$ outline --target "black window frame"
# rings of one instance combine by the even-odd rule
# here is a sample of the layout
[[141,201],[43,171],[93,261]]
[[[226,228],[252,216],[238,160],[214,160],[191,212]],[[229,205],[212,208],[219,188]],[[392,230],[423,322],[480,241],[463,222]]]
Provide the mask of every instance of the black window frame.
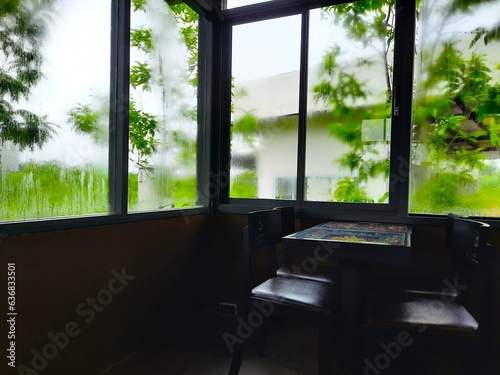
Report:
[[223,109],[221,142],[223,151],[220,156],[221,172],[229,176],[230,154],[230,122],[231,32],[232,26],[298,14],[302,15],[301,62],[299,110],[299,131],[298,135],[299,151],[297,166],[297,200],[233,198],[229,197],[229,186],[224,186],[221,190],[221,198],[216,207],[219,213],[243,213],[256,207],[269,207],[283,205],[295,205],[301,217],[335,219],[370,220],[407,222],[411,221],[408,212],[409,168],[411,141],[413,74],[413,62],[415,37],[416,3],[411,0],[396,0],[397,11],[395,29],[393,88],[395,92],[393,100],[393,109],[395,99],[400,113],[392,116],[390,178],[390,196],[388,204],[370,203],[317,202],[304,200],[305,164],[306,99],[305,101],[307,77],[305,73],[307,69],[308,18],[309,10],[325,6],[346,3],[355,1],[316,1],[296,0],[288,1],[275,0],[223,11],[223,50],[225,51],[222,68],[223,80]]

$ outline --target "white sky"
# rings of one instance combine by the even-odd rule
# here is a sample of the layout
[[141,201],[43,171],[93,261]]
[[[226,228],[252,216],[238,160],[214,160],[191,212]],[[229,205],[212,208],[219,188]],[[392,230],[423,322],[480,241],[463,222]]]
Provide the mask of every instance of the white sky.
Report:
[[[301,15],[295,15],[286,17],[236,26],[233,29],[233,49],[232,74],[238,83],[289,72],[299,70],[300,58]],[[373,54],[373,49],[364,49],[359,43],[355,43],[347,39],[345,31],[341,26],[332,25],[331,19],[321,19],[321,10],[317,9],[310,12],[309,47],[309,68],[313,67],[321,63],[326,50],[336,45],[342,46],[342,50],[351,59],[364,55]]]
[[24,151],[21,160],[57,160],[71,165],[89,162],[107,163],[107,151],[93,145],[90,138],[75,134],[66,123],[67,111],[79,104],[92,103],[91,95],[109,97],[110,57],[110,0],[59,0],[56,4],[57,12],[49,26],[49,32],[43,47],[44,62],[41,69],[45,77],[32,92],[30,99],[19,107],[28,109],[39,115],[48,115],[48,121],[58,124],[57,135],[49,141],[42,151],[37,149],[33,152]]

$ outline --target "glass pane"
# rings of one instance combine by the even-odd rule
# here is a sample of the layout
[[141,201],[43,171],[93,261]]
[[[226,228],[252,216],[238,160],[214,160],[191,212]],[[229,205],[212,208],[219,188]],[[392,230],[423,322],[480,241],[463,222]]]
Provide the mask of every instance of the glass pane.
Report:
[[[395,9],[393,3],[373,9],[371,2],[359,2],[356,8],[349,4],[325,7],[310,12],[310,31],[306,152],[306,200],[315,201],[360,202],[387,202],[388,191],[392,80],[394,19]],[[380,20],[387,20],[389,25],[380,32]]]
[[416,39],[417,43],[417,56],[415,62],[415,95],[413,116],[414,126],[410,175],[410,213],[445,214],[449,212],[478,216],[500,216],[500,153],[500,33],[500,1],[459,2],[451,0],[425,0],[420,3],[419,16]]
[[243,6],[256,4],[271,1],[273,0],[227,0],[223,1],[223,5],[225,2],[225,9],[228,9],[235,8]]
[[90,0],[31,1],[22,0],[0,5],[0,87],[0,220],[21,220],[102,213],[108,212],[108,156],[110,44],[110,1]]
[[198,38],[198,14],[181,2],[171,6],[161,0],[133,0],[132,4],[131,29],[131,68],[129,180],[129,211],[155,210],[194,206],[196,202],[197,127]]
[[300,16],[294,16],[236,26],[233,29],[232,64],[233,88],[232,92],[233,104],[232,120],[231,161],[230,169],[231,181],[230,196],[238,198],[276,198],[288,199],[295,198],[295,184],[297,152],[298,106],[300,52]]

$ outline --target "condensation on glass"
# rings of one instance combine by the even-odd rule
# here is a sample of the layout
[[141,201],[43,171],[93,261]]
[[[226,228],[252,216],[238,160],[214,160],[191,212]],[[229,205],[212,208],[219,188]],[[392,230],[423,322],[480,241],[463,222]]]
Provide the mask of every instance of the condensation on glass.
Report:
[[300,16],[292,16],[236,26],[233,27],[232,58],[232,94],[231,155],[230,174],[231,178],[230,197],[239,198],[295,199],[295,179],[297,168],[297,146],[300,52]]
[[197,107],[198,15],[183,2],[170,6],[163,0],[148,0],[145,5],[139,8],[132,6],[131,25],[131,80],[129,136],[130,140],[129,163],[129,212],[182,208],[195,206],[197,198],[196,181],[197,146]]
[[451,212],[468,215],[500,217],[500,202],[497,198],[500,193],[500,68],[500,1],[459,2],[448,0],[425,0],[420,3],[419,16],[416,29],[415,92],[413,115],[413,134],[410,176],[410,212],[425,214],[444,214]]
[[[310,11],[309,50],[305,183],[305,200],[368,203],[387,203],[389,179],[389,159],[391,116],[392,66],[393,62],[392,47],[395,10],[391,5],[368,11],[360,11],[357,16],[361,18],[363,27],[369,33],[359,38],[353,34],[354,26],[350,22],[346,27],[342,20],[346,17],[342,4]],[[389,21],[386,34],[377,35],[373,31],[375,21],[382,16]]]
[[2,10],[0,21],[0,30],[3,42],[0,46],[0,81],[9,83],[0,89],[0,221],[28,220],[104,213],[108,212],[108,162],[110,42],[110,0],[66,0],[37,2],[37,6],[33,7],[32,2],[21,0],[17,9]]

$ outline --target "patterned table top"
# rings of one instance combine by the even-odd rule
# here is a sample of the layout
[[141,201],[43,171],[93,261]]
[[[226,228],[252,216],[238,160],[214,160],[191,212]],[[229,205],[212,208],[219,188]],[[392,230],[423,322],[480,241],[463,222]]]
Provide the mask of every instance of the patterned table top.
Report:
[[396,224],[358,222],[347,222],[334,221],[321,224],[293,234],[286,237],[298,239],[308,239],[356,243],[375,244],[384,245],[407,246],[408,242],[407,238],[411,232],[411,227],[406,225]]

